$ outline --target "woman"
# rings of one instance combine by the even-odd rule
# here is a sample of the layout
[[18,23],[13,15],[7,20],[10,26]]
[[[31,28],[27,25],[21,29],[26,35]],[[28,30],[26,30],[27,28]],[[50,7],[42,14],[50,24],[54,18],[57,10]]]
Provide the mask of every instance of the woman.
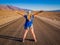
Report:
[[[34,17],[37,13],[33,15],[32,16],[32,11],[28,11],[28,13],[27,11],[25,15],[23,15],[26,20],[24,26],[25,31],[24,29],[25,32],[23,38],[23,43],[29,30],[31,30],[31,32],[36,43],[37,41],[34,31],[33,27],[33,23]],[[21,14],[20,13],[20,15],[21,15]]]

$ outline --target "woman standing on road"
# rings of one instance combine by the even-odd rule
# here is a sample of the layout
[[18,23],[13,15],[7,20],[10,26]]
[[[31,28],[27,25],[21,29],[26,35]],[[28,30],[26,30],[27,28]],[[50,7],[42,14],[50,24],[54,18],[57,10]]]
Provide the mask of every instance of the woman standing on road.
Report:
[[[37,13],[33,15],[32,12],[33,11],[29,11],[24,14],[26,15],[23,15],[26,20],[24,26],[25,31],[24,29],[25,32],[23,38],[23,43],[25,39],[29,30],[31,30],[31,32],[36,43],[37,41],[34,31],[33,27],[33,23],[34,17]],[[21,15],[21,14],[17,12],[17,13]]]

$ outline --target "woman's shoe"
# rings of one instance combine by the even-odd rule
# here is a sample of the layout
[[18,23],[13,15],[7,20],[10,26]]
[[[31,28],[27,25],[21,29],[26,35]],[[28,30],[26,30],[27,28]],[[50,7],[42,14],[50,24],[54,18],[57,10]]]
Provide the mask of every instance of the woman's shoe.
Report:
[[37,42],[37,40],[34,41]]
[[24,38],[23,41],[24,43]]

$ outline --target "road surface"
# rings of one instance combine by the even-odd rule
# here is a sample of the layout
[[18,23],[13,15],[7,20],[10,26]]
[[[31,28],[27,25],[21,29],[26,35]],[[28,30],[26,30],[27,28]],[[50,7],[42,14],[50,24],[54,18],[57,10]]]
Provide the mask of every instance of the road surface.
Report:
[[22,18],[20,18],[16,21],[4,27],[0,28],[0,45],[60,45],[60,29],[57,28],[47,23],[46,23],[38,18],[36,17],[34,20],[34,30],[38,41],[36,43],[34,42],[32,34],[31,34],[29,30],[29,32],[24,43],[22,42],[22,38],[24,33],[24,29],[23,25],[25,20],[24,20],[23,16]]

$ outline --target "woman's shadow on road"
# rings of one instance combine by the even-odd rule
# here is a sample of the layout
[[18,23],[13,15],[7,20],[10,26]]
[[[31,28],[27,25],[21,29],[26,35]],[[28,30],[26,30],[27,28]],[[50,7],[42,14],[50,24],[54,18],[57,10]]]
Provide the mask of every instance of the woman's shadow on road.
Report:
[[[12,37],[12,36],[0,35],[0,38],[9,39],[10,40],[22,42],[24,40],[22,38]],[[35,41],[32,39],[25,39],[29,41]]]
[[12,36],[0,35],[0,39],[1,38],[12,40],[22,42],[22,38],[12,37]]

